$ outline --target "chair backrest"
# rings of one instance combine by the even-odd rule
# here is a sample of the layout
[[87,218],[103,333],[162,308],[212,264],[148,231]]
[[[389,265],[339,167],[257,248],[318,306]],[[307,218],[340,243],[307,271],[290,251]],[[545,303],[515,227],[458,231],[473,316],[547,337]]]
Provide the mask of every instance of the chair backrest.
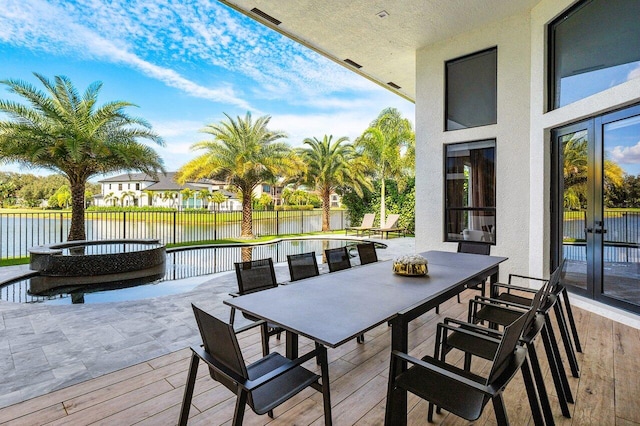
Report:
[[[232,325],[228,324],[198,308],[192,304],[193,310],[203,343],[204,349],[213,359],[223,365],[234,373],[243,378],[248,378],[247,369]],[[237,384],[232,380],[216,371],[215,369],[210,367],[210,374],[213,379],[221,383],[226,387],[237,394]]]
[[340,271],[351,267],[348,251],[346,247],[338,247],[340,248],[326,249],[325,251],[325,255],[327,263],[329,267],[330,272]]
[[547,283],[548,289],[546,296],[543,300],[541,308],[544,311],[551,309],[556,301],[558,296],[562,290],[563,286],[561,278],[564,274],[565,262],[564,258],[561,262],[552,273]]
[[242,295],[277,287],[277,283],[272,258],[256,260],[235,263],[235,267],[239,290],[239,294]]
[[365,213],[363,217],[360,227],[363,228],[372,228],[374,223],[375,218],[375,214],[373,213]]
[[290,255],[287,256],[288,267],[289,269],[291,281],[295,281],[319,275],[315,251],[310,253],[306,253]]
[[[516,373],[510,370],[514,367],[511,358],[519,342],[520,338],[523,333],[526,323],[529,318],[527,314],[532,311],[535,313],[535,309],[531,308],[512,323],[504,327],[503,335],[493,360],[491,370],[487,378],[487,384],[490,384],[497,380],[504,374],[508,376]],[[516,369],[520,367],[518,365]]]
[[460,241],[457,248],[457,252],[462,253],[476,254],[485,255],[489,255],[490,253],[491,245],[486,243],[481,242],[465,241]]
[[382,229],[387,229],[394,228],[396,225],[400,216],[399,214],[389,214],[385,223],[384,226],[381,226]]
[[378,260],[375,245],[372,241],[369,243],[363,243],[357,244],[357,248],[360,260],[360,264],[363,265],[377,262]]

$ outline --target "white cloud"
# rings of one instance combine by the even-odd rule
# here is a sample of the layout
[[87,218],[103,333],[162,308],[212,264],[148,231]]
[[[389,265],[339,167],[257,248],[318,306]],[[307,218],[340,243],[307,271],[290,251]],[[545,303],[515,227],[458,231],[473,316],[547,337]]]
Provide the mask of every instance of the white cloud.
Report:
[[[367,93],[378,89],[374,84],[325,58],[215,1],[179,2],[168,0],[78,0],[74,2],[63,0],[3,0],[3,14],[0,18],[0,40],[27,48],[84,57],[97,58],[125,64],[192,96],[223,102],[245,109],[251,109],[246,101],[237,94],[231,86],[222,84],[214,88],[205,87],[175,71],[180,64],[202,67],[215,66],[255,81],[260,89],[254,92],[254,96],[266,99],[295,99],[296,103],[317,107],[340,108],[340,103],[318,102],[319,97],[345,97],[349,93]],[[207,68],[198,70],[202,74],[207,72]]]
[[[204,87],[184,77],[174,70],[154,64],[131,52],[130,48],[134,45],[125,37],[117,37],[124,28],[131,31],[126,34],[143,34],[142,28],[132,28],[126,24],[128,20],[127,10],[122,8],[107,16],[103,15],[104,10],[110,9],[101,3],[93,2],[94,9],[87,16],[93,17],[93,21],[86,19],[79,21],[100,24],[98,28],[108,28],[111,33],[107,32],[100,33],[96,30],[74,21],[70,4],[55,6],[39,0],[10,0],[4,6],[6,14],[0,15],[0,40],[36,50],[45,50],[51,53],[73,53],[83,56],[127,65],[140,71],[148,76],[195,97],[233,105],[241,108],[255,111],[247,101],[237,96],[230,85],[223,84],[216,88]],[[153,39],[147,38],[150,47],[158,44]]]
[[640,140],[636,145],[632,146],[616,146],[609,152],[612,160],[618,163],[623,164],[640,164]]

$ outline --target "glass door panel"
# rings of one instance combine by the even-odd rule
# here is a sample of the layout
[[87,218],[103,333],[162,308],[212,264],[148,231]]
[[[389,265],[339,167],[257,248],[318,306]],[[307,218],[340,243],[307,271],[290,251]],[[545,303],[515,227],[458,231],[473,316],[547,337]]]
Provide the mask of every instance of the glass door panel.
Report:
[[566,284],[582,289],[587,291],[588,259],[591,253],[587,244],[587,235],[585,231],[587,220],[588,195],[587,190],[587,176],[588,164],[587,151],[589,143],[588,131],[584,129],[570,132],[558,137],[557,142],[560,148],[562,176],[560,176],[562,188],[562,207],[561,233],[562,255],[566,260],[566,274],[564,278]]
[[639,249],[640,237],[640,115],[637,115],[602,124],[602,136],[604,157],[601,182],[603,198],[603,213],[602,226],[598,227],[598,222],[594,228],[595,237],[601,241],[602,247],[602,295],[640,306],[640,253]]

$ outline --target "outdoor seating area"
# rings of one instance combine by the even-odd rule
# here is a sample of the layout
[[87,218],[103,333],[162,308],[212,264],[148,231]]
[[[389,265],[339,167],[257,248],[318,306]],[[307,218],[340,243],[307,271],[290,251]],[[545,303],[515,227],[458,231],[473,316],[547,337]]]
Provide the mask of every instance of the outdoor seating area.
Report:
[[[428,259],[429,275],[418,277],[392,273],[391,258],[384,253],[380,260],[374,242],[359,242],[352,251],[344,247],[325,250],[326,265],[319,269],[315,251],[287,257],[288,280],[283,278],[283,264],[277,273],[271,257],[236,263],[233,281],[238,288],[215,304],[191,299],[192,318],[202,339],[189,347],[1,409],[0,423],[21,424],[235,424],[363,424],[459,424],[461,419],[479,424],[640,424],[632,399],[639,386],[629,376],[640,364],[628,354],[640,350],[640,331],[572,306],[562,282],[563,263],[545,280],[510,273],[504,285],[497,282],[499,266],[508,258],[488,255],[484,247],[459,247],[458,252],[430,251],[404,258]],[[489,287],[487,296],[477,294],[480,281]],[[234,323],[237,309],[242,312],[242,321]],[[232,312],[227,323],[220,309]],[[537,283],[538,290],[522,282]],[[547,356],[537,357],[542,349]]]
[[[91,423],[116,424],[167,425],[177,424],[192,352],[186,348],[175,352],[5,408],[0,409],[0,423],[21,425],[44,424],[87,424]],[[639,391],[636,376],[640,361],[633,355],[639,352],[640,331],[578,308],[574,312],[579,333],[583,341],[583,353],[578,354],[581,370],[581,378],[568,377],[576,402],[570,405],[571,419],[561,417],[557,396],[549,391],[549,398],[556,423],[566,425],[640,425],[640,418],[635,399]],[[368,344],[360,345],[354,340],[328,352],[331,383],[331,406],[334,425],[376,425],[384,422],[389,361],[390,328],[383,324],[366,333]],[[200,368],[197,374],[188,424],[228,424],[233,416],[236,398],[226,387],[210,379],[208,368]],[[478,293],[468,290],[462,293],[463,304],[451,299],[441,305],[442,315],[436,315],[433,310],[412,322],[409,333],[409,354],[417,358],[433,354],[437,325],[446,316],[466,321],[468,300]],[[285,424],[310,425],[323,423],[322,395],[311,389],[307,389],[274,410],[275,420],[246,411],[244,424]],[[516,375],[503,396],[511,425],[533,424],[521,375]],[[254,329],[238,336],[238,342],[245,360],[250,363],[262,357],[259,331]],[[426,424],[428,405],[426,401],[410,396],[408,406],[408,424]],[[460,419],[444,411],[434,415],[434,425],[460,424]],[[476,424],[494,424],[494,408],[489,404]],[[453,365],[463,366],[464,356],[453,351],[446,360]],[[271,345],[271,353],[285,354],[285,342],[274,340]],[[474,370],[487,371],[490,362],[473,358]],[[539,362],[546,382],[550,381],[550,371],[545,358]],[[311,340],[300,338],[301,352],[314,347]],[[317,374],[320,370],[313,359],[302,365]],[[539,349],[543,342],[536,342]]]

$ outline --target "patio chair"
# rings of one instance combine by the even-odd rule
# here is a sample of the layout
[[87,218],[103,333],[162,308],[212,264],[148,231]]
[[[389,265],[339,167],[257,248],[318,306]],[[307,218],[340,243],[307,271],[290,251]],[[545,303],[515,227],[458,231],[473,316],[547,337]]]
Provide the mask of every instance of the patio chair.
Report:
[[[235,268],[239,292],[235,293],[228,293],[233,297],[244,295],[277,287],[277,283],[272,258],[235,263]],[[265,356],[269,354],[269,337],[275,335],[280,340],[282,329],[272,324],[262,323],[261,327],[263,354]],[[259,319],[249,314],[242,312],[243,316],[250,321],[260,321]],[[235,317],[235,308],[231,308],[230,322],[233,326]]]
[[[277,353],[273,353],[249,365],[246,365],[232,325],[228,324],[192,305],[203,343],[202,347],[198,346],[191,346],[192,356],[178,424],[182,426],[187,424],[199,362],[202,361],[208,365],[211,378],[224,386],[237,396],[232,425],[242,425],[246,404],[258,415],[267,413],[273,419],[273,410],[309,386],[323,393],[325,421],[330,421],[331,413],[329,400],[328,373],[326,354],[326,348],[316,344],[317,349],[296,360],[290,360]],[[315,357],[321,366],[322,376],[315,374],[300,365]]]
[[361,243],[356,246],[358,252],[361,265],[365,265],[370,263],[374,263],[378,261],[377,253],[376,252],[375,243],[371,242],[367,243]]
[[390,232],[395,232],[399,234],[402,233],[404,236],[404,229],[397,226],[398,221],[400,216],[399,214],[390,214],[387,218],[386,222],[378,228],[373,228],[372,231],[375,234],[380,234],[383,239],[386,232],[387,238],[388,238]]
[[[448,353],[455,348],[465,353],[464,371],[471,371],[471,357],[476,356],[488,360],[493,360],[503,333],[496,330],[451,318],[445,318],[444,322],[437,324],[436,342],[434,352],[434,357],[444,362]],[[536,352],[534,344],[535,339],[544,327],[544,316],[537,311],[548,295],[549,287],[548,282],[537,291],[528,310],[503,307],[513,313],[515,317],[523,314],[528,315],[520,341],[528,349],[528,356],[535,381],[535,387],[528,386],[526,390],[534,418],[534,423],[552,425],[554,420],[544,382],[542,372]],[[433,404],[429,404],[429,419],[433,416]],[[538,401],[542,407],[544,415],[544,422],[539,410]],[[528,374],[524,369],[522,374]]]
[[[563,259],[559,266],[559,277],[551,291],[551,293],[555,299],[554,308],[557,323],[572,372],[573,377],[579,377],[579,368],[575,351],[582,352],[581,346],[569,299],[567,290],[563,283],[563,279],[565,274],[565,260]],[[524,305],[529,305],[532,299],[525,296],[520,296],[510,293],[513,289],[528,293],[533,291],[529,288],[513,285],[513,278],[537,281],[544,281],[544,279],[522,275],[514,274],[509,274],[508,286],[496,283],[492,289],[498,299]],[[567,321],[572,330],[573,342],[568,330]],[[496,292],[501,288],[505,288],[507,291],[499,294]]]
[[[394,406],[395,394],[399,392],[408,391],[429,402],[469,421],[473,421],[479,418],[488,402],[492,401],[498,425],[508,425],[509,421],[503,399],[502,394],[506,387],[526,360],[526,349],[519,344],[526,320],[526,315],[521,315],[516,321],[505,327],[487,377],[477,375],[428,356],[421,360],[399,351],[392,351],[390,365],[385,425],[397,424],[399,418],[406,417],[406,413],[398,413],[399,407]],[[407,370],[395,375],[400,362],[407,362],[410,366]]]
[[348,251],[346,247],[337,247],[339,248],[327,249],[324,251],[326,260],[329,268],[329,272],[334,272],[346,269],[351,268]]
[[[551,311],[554,307],[558,299],[553,292],[560,277],[562,269],[562,264],[553,273],[549,280],[542,280],[548,287],[548,293],[539,310],[544,326],[541,331],[542,339],[550,370],[563,416],[570,418],[568,403],[573,403],[574,401],[551,322]],[[476,296],[474,300],[470,301],[468,323],[476,323],[480,321],[487,321],[492,328],[509,323],[515,314],[504,308],[526,309],[532,304],[531,298],[526,305],[499,299],[493,299],[480,296]],[[497,287],[504,287],[508,284],[493,283],[491,291],[493,295]],[[530,292],[538,290],[526,289]]]
[[319,275],[319,272],[315,252],[310,252],[308,253],[296,254],[287,256],[287,261],[290,274],[291,282],[303,279]]
[[370,232],[373,227],[374,222],[375,218],[375,213],[365,213],[360,226],[348,227],[345,228],[345,235],[347,235],[349,231],[355,231],[357,236],[359,236],[360,232]]

